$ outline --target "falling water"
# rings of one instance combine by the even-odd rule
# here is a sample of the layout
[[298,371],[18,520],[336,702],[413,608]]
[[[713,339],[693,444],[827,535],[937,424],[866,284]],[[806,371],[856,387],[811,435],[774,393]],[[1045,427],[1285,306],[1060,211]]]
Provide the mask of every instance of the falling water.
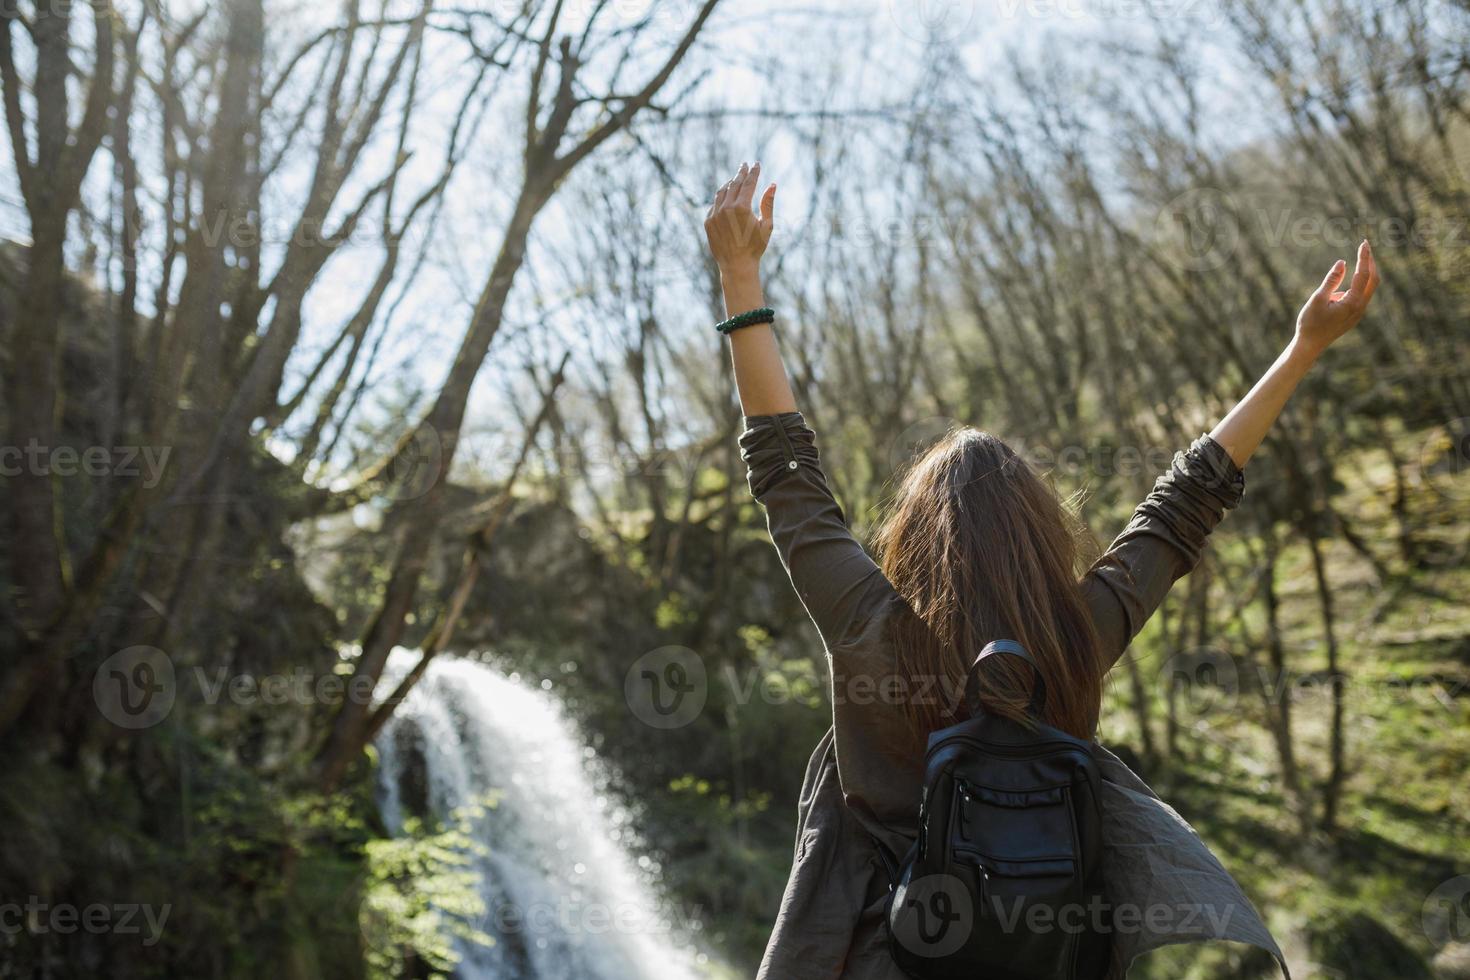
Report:
[[[441,819],[456,808],[481,802],[488,793],[498,802],[479,818],[475,830],[486,851],[476,859],[487,916],[473,925],[496,939],[492,946],[463,942],[456,974],[466,980],[634,980],[697,977],[696,956],[685,946],[689,926],[657,899],[653,875],[658,865],[630,850],[629,814],[598,784],[591,771],[592,754],[553,696],[476,662],[442,656],[436,659],[376,740],[381,757],[378,796],[385,822],[396,834],[417,804]],[[395,650],[387,673],[400,676],[418,659],[415,652]]]

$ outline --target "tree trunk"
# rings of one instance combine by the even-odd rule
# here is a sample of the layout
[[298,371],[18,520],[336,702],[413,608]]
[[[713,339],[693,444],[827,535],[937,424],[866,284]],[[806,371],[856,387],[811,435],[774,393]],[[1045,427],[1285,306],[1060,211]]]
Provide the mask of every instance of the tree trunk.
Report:
[[1267,710],[1268,724],[1277,751],[1281,772],[1284,799],[1305,832],[1310,826],[1310,818],[1306,809],[1299,768],[1295,756],[1292,729],[1292,684],[1287,672],[1285,648],[1280,626],[1280,605],[1276,582],[1276,565],[1278,557],[1274,534],[1267,538],[1262,593],[1266,609],[1266,635],[1272,673],[1262,684],[1262,697]]
[[1331,688],[1332,715],[1330,729],[1330,772],[1323,785],[1323,808],[1321,826],[1329,834],[1335,833],[1342,787],[1345,777],[1345,747],[1346,677],[1339,667],[1339,648],[1335,631],[1335,612],[1331,589],[1320,542],[1314,535],[1308,534],[1307,539],[1311,555],[1326,648],[1328,677]]
[[[449,376],[418,432],[438,441],[441,451],[439,468],[426,495],[411,504],[402,532],[402,544],[379,608],[365,632],[354,678],[365,677],[375,686],[393,649],[402,637],[406,614],[411,610],[443,508],[443,492],[454,455],[472,384],[499,328],[513,279],[523,262],[533,221],[549,196],[529,180],[522,190],[495,262]],[[335,788],[363,749],[371,705],[360,698],[349,698],[344,701],[317,761],[319,782],[326,791]]]
[[25,455],[8,482],[12,519],[11,575],[20,592],[19,621],[31,632],[43,631],[59,612],[64,596],[63,557],[55,490],[47,459],[55,447],[59,405],[57,396],[61,346],[64,277],[63,244],[67,207],[56,201],[60,214],[56,221],[33,222],[33,243],[28,255],[29,265],[17,321],[10,332],[11,368],[6,383],[6,399],[10,422],[9,444]]

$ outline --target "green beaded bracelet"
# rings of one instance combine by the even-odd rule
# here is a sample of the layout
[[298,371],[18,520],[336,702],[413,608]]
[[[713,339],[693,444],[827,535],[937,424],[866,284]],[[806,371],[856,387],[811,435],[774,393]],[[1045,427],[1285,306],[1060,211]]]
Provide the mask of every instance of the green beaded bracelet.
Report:
[[766,307],[752,310],[738,314],[716,324],[716,329],[723,334],[727,335],[736,330],[759,323],[772,323],[775,318],[775,312],[772,308]]

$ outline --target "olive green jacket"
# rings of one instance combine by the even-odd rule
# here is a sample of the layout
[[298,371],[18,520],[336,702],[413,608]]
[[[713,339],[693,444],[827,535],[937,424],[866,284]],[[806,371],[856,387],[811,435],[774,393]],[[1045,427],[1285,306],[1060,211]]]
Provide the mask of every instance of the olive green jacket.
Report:
[[[924,748],[909,727],[901,698],[920,693],[889,683],[898,677],[887,625],[904,603],[849,530],[821,469],[813,432],[798,413],[748,417],[740,442],[752,492],[766,510],[770,534],[790,579],[825,643],[830,669],[834,724],[811,755],[800,796],[794,861],[758,977],[785,980],[828,978],[899,980],[903,976],[888,955],[882,915],[889,881],[873,840],[902,855],[915,835]],[[1135,957],[1164,945],[1225,939],[1267,950],[1286,971],[1280,950],[1240,887],[1186,822],[1115,756],[1098,745],[1096,752],[1104,778],[1103,877],[1113,920],[1113,965],[1109,978],[1122,978]],[[1243,494],[1243,476],[1219,444],[1204,436],[1175,458],[1105,555],[1080,584],[1100,640],[1115,663],[1175,582],[1198,563],[1208,534]]]

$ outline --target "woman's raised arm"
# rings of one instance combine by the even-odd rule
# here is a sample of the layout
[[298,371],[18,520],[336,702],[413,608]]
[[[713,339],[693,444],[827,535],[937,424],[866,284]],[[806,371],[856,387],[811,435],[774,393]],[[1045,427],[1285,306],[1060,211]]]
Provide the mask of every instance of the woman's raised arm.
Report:
[[1081,586],[1110,663],[1116,660],[1163,600],[1173,583],[1197,566],[1209,534],[1240,499],[1245,484],[1241,469],[1254,453],[1306,371],[1329,345],[1350,330],[1361,318],[1379,279],[1367,241],[1359,247],[1357,267],[1350,290],[1338,293],[1346,265],[1339,260],[1299,314],[1295,336],[1265,375],[1209,435],[1177,455],[1168,472],[1161,476],[1102,559],[1085,575]]
[[[798,412],[770,324],[762,323],[736,329],[728,333],[738,389],[747,428],[739,439],[751,492],[766,510],[768,531],[795,588],[830,651],[847,643],[892,597],[891,587],[849,529],[822,470],[814,433]],[[750,168],[743,165],[735,178],[720,188],[705,224],[710,247],[720,269],[728,314],[734,316],[764,307],[758,264],[772,232],[775,186],[768,187],[761,198],[759,219],[751,209],[760,167]]]
[[1243,467],[1259,446],[1301,380],[1323,351],[1353,328],[1362,318],[1380,280],[1369,242],[1365,239],[1359,246],[1355,272],[1348,291],[1337,291],[1347,269],[1343,259],[1336,262],[1320,286],[1300,311],[1293,338],[1277,359],[1251,390],[1217,425],[1210,435],[1230,456],[1237,467]]
[[[710,248],[720,271],[727,317],[765,307],[758,264],[772,233],[776,187],[773,182],[761,196],[759,218],[752,210],[753,197],[761,170],[758,161],[753,168],[743,164],[735,177],[720,188],[706,217],[705,228]],[[775,415],[797,410],[771,325],[762,323],[732,331],[729,335],[733,365],[743,413],[747,416]]]

